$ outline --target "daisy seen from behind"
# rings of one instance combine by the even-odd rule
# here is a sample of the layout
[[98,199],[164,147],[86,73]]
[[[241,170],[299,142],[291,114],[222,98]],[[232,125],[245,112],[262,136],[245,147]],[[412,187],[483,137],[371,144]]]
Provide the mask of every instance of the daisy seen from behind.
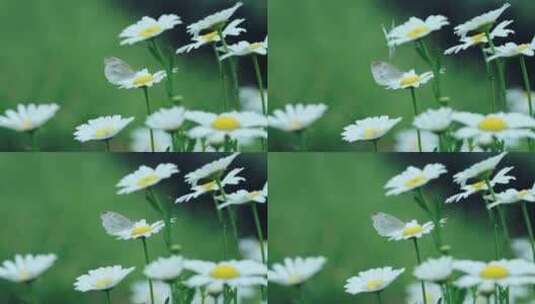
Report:
[[454,182],[461,185],[466,185],[467,181],[475,178],[480,180],[487,178],[493,172],[496,167],[500,162],[507,154],[506,152],[496,155],[474,164],[468,168],[454,175]]
[[[449,203],[458,202],[469,197],[474,194],[489,190],[487,184],[485,180],[481,180],[470,183],[462,185],[461,188],[462,192],[456,194],[446,199],[445,203]],[[517,179],[513,176],[507,175],[514,167],[508,167],[500,170],[489,182],[492,188],[493,187],[499,184],[507,184],[511,181]]]
[[[470,36],[460,37],[460,44],[447,49],[444,53],[446,55],[458,54],[460,52],[468,49],[473,46],[480,46],[482,47],[489,42],[486,33],[482,32],[480,33],[476,33]],[[514,33],[514,31],[506,28],[514,22],[509,20],[508,21],[504,21],[499,24],[491,31],[489,35],[491,39],[498,38],[496,37],[504,38]]]
[[181,256],[174,255],[169,257],[161,257],[152,262],[145,267],[144,271],[144,275],[150,279],[172,283],[179,278],[182,273],[184,269],[184,263],[187,261]]
[[270,282],[285,286],[294,286],[303,284],[322,270],[327,260],[325,257],[320,256],[316,257],[305,257],[285,258],[283,263],[274,263],[268,273],[268,279]]
[[484,32],[489,31],[500,16],[504,13],[506,9],[510,7],[510,3],[506,3],[501,7],[497,9],[488,12],[473,18],[459,25],[454,28],[456,35],[463,37],[472,32]]
[[[225,186],[230,185],[236,185],[245,180],[246,179],[238,175],[244,168],[236,168],[232,170],[222,178],[221,177],[220,185],[218,185],[218,180],[214,179],[208,179],[203,183],[199,185],[192,185],[191,192],[181,196],[176,199],[175,203],[182,203],[187,202],[200,196],[209,193],[217,191],[221,191]],[[218,206],[218,210],[222,208],[221,206]]]
[[414,276],[420,280],[441,284],[447,281],[452,275],[454,270],[453,267],[453,258],[449,256],[443,256],[436,259],[429,259],[416,267],[413,272]]
[[185,179],[186,182],[193,186],[197,185],[200,180],[211,178],[212,179],[224,173],[230,165],[236,158],[240,153],[234,153],[229,155],[215,160],[200,167],[200,168],[186,174]]

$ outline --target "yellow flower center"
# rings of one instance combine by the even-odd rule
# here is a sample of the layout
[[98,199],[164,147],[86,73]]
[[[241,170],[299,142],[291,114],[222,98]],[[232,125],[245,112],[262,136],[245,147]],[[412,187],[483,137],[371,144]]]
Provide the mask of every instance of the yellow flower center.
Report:
[[375,290],[381,287],[384,283],[385,282],[381,279],[371,279],[370,281],[369,279],[366,285],[368,290]]
[[144,187],[150,186],[156,183],[159,179],[158,175],[154,174],[156,173],[151,173],[141,178],[137,181],[137,185],[142,188],[146,188]]
[[147,225],[142,225],[144,226],[138,226],[132,229],[131,234],[131,236],[135,238],[147,233],[151,232],[152,230],[151,226]]
[[139,36],[143,38],[149,38],[161,32],[162,29],[161,29],[160,25],[156,24],[155,24],[143,29],[139,32]]
[[414,28],[410,31],[407,33],[407,37],[414,39],[419,38],[425,35],[430,31],[428,27],[423,25],[422,25]]
[[416,225],[404,228],[403,232],[403,236],[406,237],[411,237],[423,232],[423,227],[420,225],[416,224]]
[[499,117],[495,116],[488,116],[480,122],[478,126],[480,130],[492,132],[498,132],[502,131],[507,128],[507,124],[505,120]]
[[23,281],[25,281],[29,279],[30,278],[30,274],[27,270],[26,268],[21,268],[19,271],[19,278]]
[[232,131],[237,129],[240,127],[240,123],[236,118],[229,116],[219,116],[212,122],[211,126],[215,129],[225,131]]
[[290,274],[287,280],[289,284],[297,284],[302,282],[302,277],[297,274]]
[[379,128],[369,127],[364,129],[363,134],[364,139],[368,140],[373,139],[375,139],[379,134],[380,130]]
[[522,190],[518,192],[518,197],[522,199],[525,197],[529,194],[529,190]]
[[420,81],[420,77],[417,75],[409,75],[402,78],[401,77],[400,83],[402,87],[405,87],[414,86]]
[[111,278],[103,277],[105,278],[101,278],[95,281],[94,286],[95,288],[100,289],[106,288],[110,286],[112,284],[113,280]]
[[299,130],[303,128],[303,124],[299,121],[298,120],[294,120],[289,123],[289,129],[295,131]]
[[144,86],[148,86],[154,79],[153,75],[149,74],[145,74],[137,77],[133,80],[135,86],[139,87]]
[[478,44],[486,42],[486,34],[484,33],[480,33],[470,37],[471,42],[475,44]]
[[258,42],[250,44],[250,48],[251,50],[255,50],[260,48],[264,45],[262,43]]
[[522,44],[517,46],[517,50],[518,52],[522,52],[529,48],[531,46],[528,44]]
[[250,199],[254,199],[260,196],[262,192],[260,191],[252,191],[254,192],[250,192],[248,195]]
[[200,185],[201,189],[205,191],[208,191],[215,190],[217,184],[216,181],[211,181],[204,184]]
[[213,32],[208,33],[200,36],[201,40],[207,42],[213,42],[218,40],[219,39],[219,35],[217,31],[213,31]]
[[406,181],[405,184],[406,187],[412,188],[420,186],[426,183],[429,180],[423,175],[418,175]]
[[213,278],[217,279],[228,280],[236,278],[240,276],[240,274],[238,270],[234,266],[226,264],[219,264],[212,270],[210,274]]
[[505,267],[498,265],[487,265],[480,273],[480,277],[481,277],[485,279],[502,279],[508,277],[509,273],[509,272]]
[[112,135],[114,130],[111,126],[104,126],[106,127],[97,128],[95,131],[95,137],[98,139],[106,138]]
[[486,182],[484,181],[479,181],[481,182],[477,182],[471,185],[472,186],[474,190],[479,191],[486,189]]
[[30,119],[26,118],[22,120],[21,127],[23,130],[27,130],[32,128],[33,126],[32,121]]

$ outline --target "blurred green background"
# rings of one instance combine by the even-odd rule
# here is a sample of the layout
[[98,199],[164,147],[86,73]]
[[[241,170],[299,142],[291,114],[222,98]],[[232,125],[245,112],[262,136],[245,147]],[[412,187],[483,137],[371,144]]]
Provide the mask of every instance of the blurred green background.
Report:
[[[136,69],[147,67],[152,71],[160,69],[142,42],[133,46],[120,46],[118,35],[124,28],[136,22],[143,16],[148,15],[156,18],[165,13],[175,13],[182,17],[185,23],[157,38],[174,50],[190,41],[185,32],[185,26],[218,10],[232,6],[237,1],[229,0],[177,1],[167,0],[158,0],[147,2],[128,0],[106,0],[74,1],[62,0],[46,1],[32,0],[22,3],[12,0],[0,1],[0,11],[7,12],[0,22],[0,27],[5,28],[0,56],[1,81],[4,85],[0,92],[0,111],[14,107],[19,103],[57,103],[62,107],[56,117],[47,123],[38,134],[39,147],[47,151],[59,151],[102,150],[102,145],[90,142],[82,145],[73,139],[74,128],[94,117],[115,114],[126,116],[135,116],[136,120],[113,141],[114,150],[127,150],[131,134],[135,127],[144,125],[145,114],[144,97],[140,90],[120,90],[106,82],[103,71],[103,61],[105,57],[114,56],[124,59]],[[177,59],[179,71],[175,78],[176,93],[183,95],[185,107],[220,113],[222,102],[221,86],[215,60],[210,49],[203,49]],[[267,32],[266,26],[267,0],[247,0],[235,16],[248,19],[243,25],[249,30],[238,39],[263,40]],[[29,137],[5,129],[0,129],[0,150],[7,151],[28,149]],[[166,99],[164,85],[160,84],[150,90],[154,109],[170,105]],[[249,60],[242,60],[241,85],[256,85]],[[265,68],[266,62],[262,57],[261,65]]]
[[[323,255],[328,259],[324,270],[305,284],[307,303],[377,303],[373,295],[350,296],[344,292],[345,280],[361,271],[382,266],[405,267],[407,272],[384,291],[385,303],[395,304],[404,303],[405,287],[412,282],[412,272],[416,259],[412,243],[389,241],[379,236],[372,226],[371,215],[377,212],[389,213],[405,221],[416,219],[420,222],[429,221],[425,213],[417,206],[410,194],[386,197],[383,187],[390,178],[402,172],[409,165],[422,167],[429,163],[440,162],[448,167],[448,174],[424,187],[426,197],[444,199],[458,192],[458,188],[452,183],[452,176],[472,164],[489,156],[485,154],[450,154],[430,153],[426,155],[406,154],[332,153],[271,153],[268,159],[270,186],[269,220],[270,264],[281,261],[286,257]],[[475,195],[469,199],[445,208],[446,225],[443,230],[444,243],[452,245],[452,255],[457,258],[489,260],[493,259],[493,236],[484,207],[479,196]],[[535,159],[527,154],[515,154],[506,157],[498,167],[515,166],[511,174],[517,177],[517,181],[511,182],[508,187],[529,188],[533,185],[532,171],[535,166]],[[299,295],[296,290],[271,284],[269,292],[270,303],[289,304]],[[526,236],[518,205],[507,208],[510,230],[513,237]],[[437,254],[431,236],[419,240],[425,257]],[[497,189],[502,192],[504,186]]]
[[[58,255],[57,263],[34,284],[40,303],[103,303],[102,295],[98,293],[82,293],[75,291],[73,285],[77,277],[94,268],[111,265],[136,266],[136,271],[132,274],[113,291],[113,303],[129,303],[130,284],[143,278],[142,273],[144,259],[141,241],[120,241],[106,234],[101,225],[100,214],[108,210],[118,212],[134,219],[146,218],[150,223],[159,220],[158,215],[145,200],[142,191],[126,195],[117,195],[115,186],[122,177],[134,171],[142,164],[154,167],[159,163],[168,162],[177,164],[181,172],[173,178],[162,181],[156,188],[162,200],[170,203],[189,190],[183,180],[183,175],[223,155],[217,154],[142,154],[51,153],[15,154],[3,153],[0,157],[0,166],[4,170],[0,188],[3,202],[0,206],[0,212],[4,217],[4,227],[0,233],[0,261],[13,258],[14,254],[27,254],[54,253]],[[177,221],[173,227],[175,242],[183,246],[183,254],[190,258],[222,260],[222,233],[209,195],[173,208]],[[246,154],[238,157],[231,167],[244,167],[243,175],[248,180],[239,186],[250,190],[261,189],[266,180],[266,162],[264,154]],[[0,280],[0,303],[10,304],[21,303],[19,295],[27,292],[24,285]],[[249,208],[238,208],[241,237],[255,237],[254,223]],[[153,258],[166,253],[161,232],[148,240],[150,254]],[[266,226],[266,207],[260,206],[261,217]],[[229,191],[236,191],[236,187],[228,187]]]
[[[273,46],[270,50],[269,74],[270,84],[270,112],[289,103],[325,103],[330,107],[325,116],[308,130],[308,150],[316,151],[370,150],[370,145],[365,143],[350,144],[342,141],[341,136],[344,127],[363,117],[386,115],[393,117],[403,117],[404,121],[382,140],[381,146],[383,150],[391,150],[395,133],[412,125],[412,112],[410,93],[399,91],[388,91],[374,83],[370,70],[370,63],[375,60],[389,61],[389,53],[382,30],[382,26],[390,27],[394,21],[398,26],[413,15],[424,19],[431,14],[443,14],[449,18],[451,25],[431,35],[428,41],[433,48],[443,50],[457,44],[452,27],[485,12],[503,5],[504,1],[484,0],[433,0],[427,1],[379,0],[297,1],[271,0],[269,8],[269,30]],[[465,111],[488,112],[489,87],[479,49],[471,49],[454,56],[446,57],[444,62],[447,72],[443,77],[443,93],[451,98],[451,107]],[[515,19],[512,28],[518,33],[508,39],[519,42],[531,41],[533,37],[533,17],[531,13],[535,8],[535,2],[528,0],[515,0],[500,20]],[[419,73],[430,70],[417,55],[411,43],[398,48],[391,62],[403,70],[415,69]],[[270,151],[286,151],[295,149],[296,139],[293,135],[270,129]],[[429,84],[417,90],[420,109],[437,106]],[[514,87],[521,85],[519,65],[515,62],[508,66],[509,86]],[[527,64],[530,71],[535,76],[535,62],[530,59]],[[503,39],[497,43],[504,43]]]

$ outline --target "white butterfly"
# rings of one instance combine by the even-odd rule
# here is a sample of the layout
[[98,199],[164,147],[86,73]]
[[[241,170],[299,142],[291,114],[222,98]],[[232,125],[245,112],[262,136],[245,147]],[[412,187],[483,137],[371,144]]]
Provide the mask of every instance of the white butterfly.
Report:
[[115,236],[120,235],[123,231],[131,230],[134,226],[134,222],[128,218],[118,213],[110,211],[107,211],[101,214],[102,225],[108,234]]
[[125,81],[134,78],[136,74],[134,70],[124,61],[118,58],[114,57],[104,59],[105,68],[104,72],[106,77],[109,82],[115,85],[120,85]]
[[378,234],[384,237],[390,237],[394,233],[401,230],[405,227],[405,223],[399,219],[391,215],[384,213],[377,213],[372,215],[373,225],[376,230]]
[[403,72],[394,66],[386,62],[380,61],[373,61],[371,64],[371,71],[374,79],[376,83],[382,86],[386,86],[395,81],[399,79],[403,76]]

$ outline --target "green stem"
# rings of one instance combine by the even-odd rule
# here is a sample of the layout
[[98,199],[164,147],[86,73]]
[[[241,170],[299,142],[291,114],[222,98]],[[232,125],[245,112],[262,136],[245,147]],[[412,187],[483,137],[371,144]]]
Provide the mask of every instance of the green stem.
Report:
[[110,290],[106,290],[105,292],[106,302],[107,304],[111,304],[111,299]]
[[[502,100],[503,110],[505,110],[505,104],[506,100],[505,96],[506,92],[506,88],[504,70],[501,59],[496,59],[496,64],[498,75],[498,81],[500,85],[499,88],[501,89],[499,90],[500,94],[499,95]],[[487,38],[493,54],[496,54],[496,48],[492,39],[491,38],[488,29],[485,33]]]
[[[144,96],[145,96],[146,105],[147,117],[151,115],[152,113],[151,109],[150,104],[148,89],[147,87],[143,87]],[[151,150],[153,152],[155,152],[154,136],[153,131],[150,127],[149,129],[150,134]]]
[[[413,241],[416,253],[417,261],[418,265],[422,264],[421,263],[421,257],[418,244],[417,238],[413,238]],[[426,293],[425,284],[422,280],[421,283],[421,287],[423,302],[423,304],[427,304],[427,297]]]
[[173,152],[182,152],[177,150],[176,137],[176,132],[169,132],[170,137],[171,135],[172,148]]
[[481,51],[484,59],[486,70],[487,76],[490,82],[491,87],[492,99],[491,108],[490,110],[493,114],[496,110],[496,105],[497,101],[495,83],[495,78],[492,72],[492,70],[489,62],[487,61],[488,57],[486,53],[483,45],[481,45]]
[[[529,113],[530,117],[533,117],[532,96],[531,93],[531,87],[528,73],[526,65],[524,56],[520,54],[520,63],[523,77],[524,85],[527,96]],[[529,151],[532,152],[533,150],[533,142],[531,138],[528,138],[528,143]]]
[[221,209],[219,209],[219,205],[217,201],[217,199],[214,192],[212,195],[215,209],[217,213],[218,220],[223,229],[223,233],[224,249],[223,255],[225,259],[228,257],[228,230],[227,226],[226,221],[223,216]]
[[267,103],[265,99],[265,91],[264,89],[262,76],[259,65],[257,55],[253,53],[252,58],[256,74],[257,81],[261,99],[262,105],[262,112],[266,117],[267,113]]
[[[510,244],[510,239],[505,212],[502,207],[502,206],[499,205],[496,207],[502,229],[503,235],[503,243],[506,244],[504,243]],[[489,190],[488,190],[494,202],[496,201],[496,195],[494,190],[488,178],[487,179],[486,177],[485,182]]]
[[35,152],[39,151],[39,149],[36,142],[36,135],[35,137],[36,130],[31,130],[33,131],[29,131],[28,133],[30,137],[31,149],[30,151]]
[[110,144],[110,139],[106,139],[104,140],[105,144],[105,150],[106,152],[110,152],[111,151]]
[[30,298],[31,303],[34,304],[38,304],[38,297],[36,295],[35,289],[33,284],[35,284],[32,282],[28,282],[27,284],[29,292]]
[[377,153],[378,151],[378,139],[374,140],[372,140],[374,151],[375,152]]
[[229,104],[226,80],[226,78],[223,67],[222,62],[220,61],[216,43],[213,43],[212,46],[213,50],[218,66],[220,79],[222,84],[222,88],[224,97],[223,111],[228,111],[230,107]]
[[[410,89],[413,107],[414,113],[414,117],[415,117],[419,114],[418,109],[415,90],[412,86]],[[422,148],[421,135],[420,130],[416,129],[417,134],[418,146],[419,152],[423,152]]]
[[256,204],[254,201],[251,206],[254,218],[255,225],[256,227],[258,239],[260,243],[261,249],[261,254],[262,262],[263,264],[267,264],[264,243],[264,239],[261,225],[258,213],[258,209]]
[[[145,237],[142,237],[141,240],[142,240],[144,252],[145,260],[146,265],[150,264],[147,242]],[[148,279],[149,285],[149,286],[151,302],[150,304],[154,304],[154,296],[153,283],[151,279],[150,278]]]
[[421,48],[421,52],[418,52],[421,56],[429,65],[433,71],[434,76],[433,83],[433,90],[434,96],[436,100],[439,104],[444,103],[447,105],[447,101],[442,99],[441,86],[441,76],[440,72],[441,66],[440,61],[438,58],[435,60],[433,59],[425,42],[423,39],[419,39],[417,45],[419,44]]
[[301,130],[296,132],[299,138],[299,151],[304,152],[307,150],[307,146],[306,139],[305,130]]
[[163,217],[164,219],[165,226],[164,227],[164,240],[168,249],[171,250],[172,245],[173,245],[171,216],[170,212],[167,207],[161,202],[159,198],[156,194],[153,188],[154,187],[149,187],[147,191],[157,207],[157,211],[159,211]]
[[528,210],[525,202],[521,202],[521,206],[525,224],[527,229],[530,240],[530,243],[532,251],[532,258],[535,262],[535,240],[533,232],[532,224],[530,219]]
[[382,304],[383,302],[382,298],[381,291],[377,292],[376,291],[377,300],[378,304]]
[[166,89],[169,99],[173,101],[174,94],[174,90],[173,79],[174,78],[173,71],[174,67],[173,60],[169,60],[169,62],[167,62],[164,55],[155,39],[151,39],[150,42],[154,50],[154,53],[151,52],[156,59],[166,71],[167,75],[166,84]]
[[[498,239],[499,239],[498,234],[498,222],[494,213],[492,209],[487,208],[491,222],[493,226],[494,233],[495,249],[495,258],[498,259],[502,254]],[[488,178],[484,180],[491,195],[493,201],[497,200],[496,199],[495,193]]]
[[299,294],[299,298],[298,303],[303,304],[305,304],[305,289],[303,284],[298,284],[297,287]]
[[[232,80],[233,80],[234,96],[236,104],[236,108],[239,112],[240,108],[239,95],[239,83],[237,69],[236,62],[234,57],[230,57],[229,59],[231,72]],[[229,51],[228,45],[223,34],[221,29],[219,29],[218,32],[220,38],[223,45],[223,48],[226,53],[230,52]]]

